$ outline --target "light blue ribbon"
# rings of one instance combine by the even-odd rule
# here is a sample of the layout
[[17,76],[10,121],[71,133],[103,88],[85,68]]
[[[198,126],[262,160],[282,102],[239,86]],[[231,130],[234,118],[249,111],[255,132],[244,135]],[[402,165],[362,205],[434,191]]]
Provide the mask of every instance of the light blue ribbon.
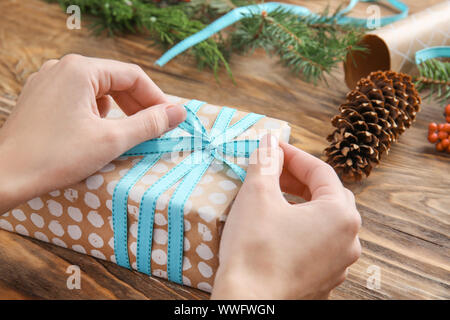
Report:
[[[154,63],[162,67],[173,58],[191,47],[207,39],[216,33],[237,22],[245,18],[255,14],[260,14],[264,11],[268,13],[281,9],[288,11],[299,16],[309,16],[313,18],[320,18],[320,16],[312,12],[305,7],[290,4],[274,2],[265,3],[235,8],[213,22],[202,30],[181,41],[166,52]],[[358,2],[358,0],[351,0],[348,6],[342,10],[337,15],[337,24],[352,24],[362,26],[367,25],[367,19],[356,18],[343,15],[351,11]],[[397,0],[386,0],[401,13],[380,18],[380,26],[386,25],[407,17],[408,13],[408,6]],[[363,0],[363,2],[375,2],[377,1]]]
[[[229,160],[224,156],[247,157],[258,147],[259,140],[233,140],[261,119],[262,115],[250,113],[230,127],[229,125],[236,111],[226,107],[222,108],[209,134],[195,114],[203,103],[192,99],[186,106],[187,118],[179,127],[160,138],[149,140],[129,150],[123,155],[128,156],[145,155],[119,182],[114,189],[112,210],[114,235],[114,249],[117,264],[130,268],[128,249],[127,231],[128,195],[131,189],[142,176],[158,162],[164,153],[184,151],[193,151],[183,160],[147,189],[141,198],[138,225],[137,254],[137,267],[139,271],[151,275],[151,265],[154,215],[159,197],[170,188],[180,181],[171,198],[168,205],[168,243],[167,264],[168,278],[172,281],[182,284],[183,247],[184,233],[184,210],[185,204],[197,184],[214,159],[218,160],[228,165],[243,182],[246,171]],[[181,130],[188,132],[191,136],[179,136]]]
[[425,61],[429,59],[440,58],[450,58],[450,46],[438,46],[434,47],[431,47],[420,50],[415,53],[415,61],[417,65],[418,65]]
[[[153,149],[141,147],[150,142],[155,140],[150,140],[139,145],[133,148],[124,154],[125,156],[146,155],[133,167],[127,173],[117,184],[114,190],[112,200],[112,212],[114,235],[114,247],[116,263],[127,268],[131,268],[129,261],[127,241],[128,237],[127,236],[127,216],[128,210],[127,206],[129,193],[131,189],[144,174],[160,160],[161,153],[154,153]],[[186,106],[195,114],[205,102],[195,100],[191,100]],[[176,128],[165,135],[164,138],[171,137],[180,132],[178,128]]]

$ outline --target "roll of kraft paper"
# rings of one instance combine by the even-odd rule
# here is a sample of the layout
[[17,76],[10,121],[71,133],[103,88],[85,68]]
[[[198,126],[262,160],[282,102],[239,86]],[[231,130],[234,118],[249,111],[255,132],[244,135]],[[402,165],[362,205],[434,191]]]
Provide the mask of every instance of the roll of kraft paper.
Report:
[[415,53],[420,50],[428,47],[449,45],[450,41],[450,0],[448,0],[412,15],[407,18],[394,23],[366,34],[362,40],[362,44],[368,48],[368,52],[353,52],[347,55],[347,58],[344,64],[345,80],[347,85],[350,89],[354,88],[358,80],[369,75],[371,71],[384,70],[390,70],[407,73],[413,75],[417,73],[414,57]]

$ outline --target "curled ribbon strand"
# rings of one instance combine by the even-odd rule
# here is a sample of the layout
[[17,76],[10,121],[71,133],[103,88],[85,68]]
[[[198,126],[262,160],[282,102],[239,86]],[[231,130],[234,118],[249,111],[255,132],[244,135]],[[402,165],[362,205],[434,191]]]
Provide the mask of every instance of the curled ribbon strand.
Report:
[[[300,17],[305,16],[320,18],[320,16],[312,12],[305,7],[296,5],[274,2],[270,2],[252,5],[235,8],[213,22],[205,28],[181,41],[166,52],[154,63],[161,67],[178,55],[183,52],[201,42],[207,39],[218,32],[239,21],[254,14],[260,14],[264,11],[270,13],[282,9],[290,12]],[[381,27],[407,17],[409,9],[407,5],[397,0],[387,0],[387,2],[401,12],[393,15],[380,18],[380,25]],[[345,14],[351,11],[358,2],[358,0],[350,0],[349,5],[337,14],[337,24],[352,24],[362,26],[366,25],[368,21],[367,19],[358,18],[345,16]],[[364,0],[361,2],[378,2],[375,0]]]

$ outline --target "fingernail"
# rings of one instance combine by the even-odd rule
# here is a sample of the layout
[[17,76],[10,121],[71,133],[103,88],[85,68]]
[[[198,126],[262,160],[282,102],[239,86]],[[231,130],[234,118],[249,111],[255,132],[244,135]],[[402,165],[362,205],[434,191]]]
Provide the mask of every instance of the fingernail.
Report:
[[186,116],[186,112],[185,108],[181,105],[168,105],[165,110],[168,120],[169,128],[173,128],[185,120]]
[[270,134],[267,134],[263,136],[260,141],[260,147],[264,148],[268,148],[279,145],[278,144],[278,141],[276,137]]

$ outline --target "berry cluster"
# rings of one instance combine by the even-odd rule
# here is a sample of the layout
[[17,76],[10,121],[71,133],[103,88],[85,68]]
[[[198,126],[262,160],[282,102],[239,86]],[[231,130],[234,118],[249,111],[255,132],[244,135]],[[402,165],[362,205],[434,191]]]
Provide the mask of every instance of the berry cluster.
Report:
[[433,122],[429,124],[428,141],[436,145],[436,150],[442,152],[446,152],[450,154],[450,104],[446,106],[445,111],[446,123],[441,124],[437,124]]

